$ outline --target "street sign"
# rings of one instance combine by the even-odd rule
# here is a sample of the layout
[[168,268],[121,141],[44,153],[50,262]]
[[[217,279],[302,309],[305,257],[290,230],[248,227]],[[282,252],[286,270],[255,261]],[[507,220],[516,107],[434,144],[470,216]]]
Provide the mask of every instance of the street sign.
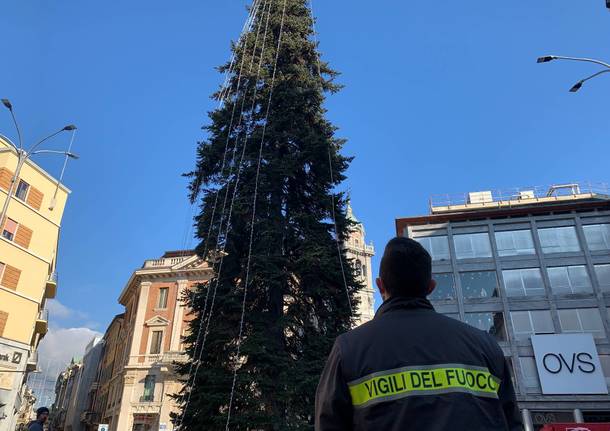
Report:
[[608,394],[608,388],[602,370],[601,365],[593,336],[589,334],[583,334],[535,335],[531,337],[538,373],[540,380],[543,394]]
[[99,424],[98,427],[98,431],[109,431],[109,425],[107,424]]

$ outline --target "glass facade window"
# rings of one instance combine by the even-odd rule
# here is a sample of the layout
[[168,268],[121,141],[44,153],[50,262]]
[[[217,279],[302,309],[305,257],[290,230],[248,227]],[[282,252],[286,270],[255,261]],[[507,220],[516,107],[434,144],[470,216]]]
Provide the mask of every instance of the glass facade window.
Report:
[[589,250],[594,251],[601,251],[610,250],[610,224],[599,224],[595,225],[586,225],[582,227],[584,231],[586,240]]
[[466,312],[464,322],[492,335],[498,341],[506,341],[506,333],[503,314],[502,312],[482,312],[480,313],[467,313]]
[[434,261],[441,261],[450,259],[448,236],[432,236],[430,237],[425,237],[413,238],[417,241],[426,249],[431,256]]
[[603,265],[595,265],[595,271],[598,282],[602,291],[610,292],[610,264],[605,264]]
[[508,231],[496,232],[495,235],[497,246],[499,256],[532,255],[535,254],[535,249],[531,230],[519,230],[515,231]]
[[495,271],[482,271],[478,272],[466,272],[460,273],[460,278],[463,297],[469,299],[498,297],[499,293],[497,276]]
[[540,390],[540,385],[535,358],[533,357],[520,357],[519,361],[524,384],[527,390],[528,389]]
[[592,333],[595,338],[605,338],[605,331],[599,310],[593,308],[591,309],[564,309],[558,310],[558,313],[562,332],[567,333]]
[[434,274],[433,277],[437,284],[435,289],[428,297],[428,299],[433,300],[448,300],[455,299],[454,279],[453,274],[449,273],[443,274]]
[[502,271],[506,293],[508,297],[541,296],[545,295],[544,285],[541,272],[539,268],[530,268],[524,269],[506,270]]
[[538,231],[543,253],[548,254],[552,253],[571,252],[576,252],[581,251],[575,228],[572,225],[567,227],[547,228],[539,229]]
[[565,266],[563,267],[552,267],[547,269],[552,290],[554,294],[588,293],[593,293],[591,282],[585,266]]
[[610,388],[610,355],[599,355],[599,357],[603,373],[607,384]]
[[446,316],[456,320],[460,321],[460,317],[459,313],[442,313]]
[[492,256],[491,246],[488,233],[477,233],[475,234],[470,234],[454,235],[453,238],[455,246],[457,259],[482,258],[488,258]]
[[530,311],[513,311],[510,313],[515,337],[518,340],[527,340],[531,335],[540,334],[550,334],[555,333],[551,315],[549,310],[534,310]]

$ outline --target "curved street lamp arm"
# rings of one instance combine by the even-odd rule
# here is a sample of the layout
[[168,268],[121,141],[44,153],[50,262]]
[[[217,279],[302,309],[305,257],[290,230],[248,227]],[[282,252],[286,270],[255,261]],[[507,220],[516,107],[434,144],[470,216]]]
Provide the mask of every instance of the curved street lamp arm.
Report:
[[555,59],[566,60],[575,61],[588,62],[597,64],[605,67],[609,69],[610,69],[610,64],[598,60],[586,58],[573,57],[559,56],[553,56],[549,56]]
[[17,133],[18,135],[19,149],[21,149],[23,148],[23,144],[21,131],[12,108],[8,111],[10,111],[13,122],[16,128]]
[[587,81],[605,73],[610,73],[610,67],[609,69],[600,71],[580,81],[579,82],[583,83]]
[[54,137],[64,131],[64,128],[61,129],[46,137],[39,141],[34,145],[31,148],[28,152],[28,154],[34,154],[36,150],[41,144],[50,139]]
[[68,151],[54,150],[38,150],[36,151],[28,153],[31,155],[44,154],[58,154],[67,156],[71,158],[77,158],[79,157],[75,154]]

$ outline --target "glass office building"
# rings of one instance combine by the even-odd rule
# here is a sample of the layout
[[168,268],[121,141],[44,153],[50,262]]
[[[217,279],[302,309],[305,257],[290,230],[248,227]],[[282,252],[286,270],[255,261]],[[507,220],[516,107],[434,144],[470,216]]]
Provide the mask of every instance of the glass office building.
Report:
[[[410,237],[420,242],[433,256],[433,270],[438,286],[430,298],[436,310],[487,332],[497,339],[512,367],[514,384],[527,429],[532,430],[553,422],[610,422],[610,398],[607,393],[610,380],[610,192],[603,185],[568,184],[541,188],[519,189],[506,192],[479,192],[431,200],[430,215],[396,219],[397,234]],[[533,341],[541,338],[548,341],[558,350],[534,351]],[[572,347],[568,339],[590,344],[590,350]],[[576,338],[566,338],[560,334],[583,334]],[[590,366],[580,362],[595,357]]]

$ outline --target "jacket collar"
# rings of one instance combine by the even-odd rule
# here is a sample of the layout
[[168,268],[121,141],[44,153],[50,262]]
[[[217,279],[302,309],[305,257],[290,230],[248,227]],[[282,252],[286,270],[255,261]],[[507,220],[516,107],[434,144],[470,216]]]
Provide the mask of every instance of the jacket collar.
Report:
[[414,309],[434,310],[434,308],[430,302],[425,298],[394,297],[388,299],[380,306],[375,315],[375,318],[392,311],[399,310],[416,310]]

